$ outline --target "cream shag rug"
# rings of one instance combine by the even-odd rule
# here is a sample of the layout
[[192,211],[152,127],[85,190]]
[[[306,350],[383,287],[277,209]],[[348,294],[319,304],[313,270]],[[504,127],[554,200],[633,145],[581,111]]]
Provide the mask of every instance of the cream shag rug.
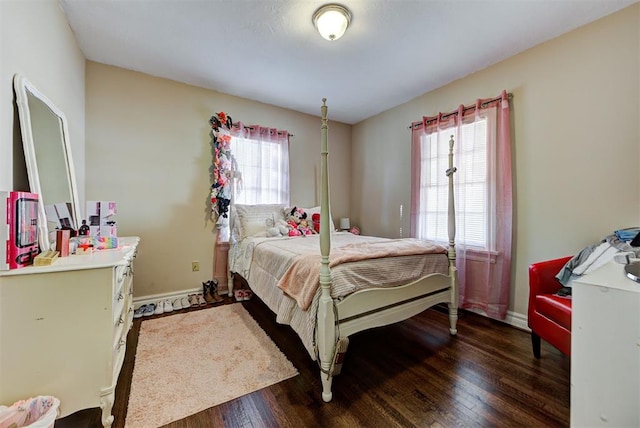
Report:
[[[231,304],[143,321],[141,325],[135,360],[125,426],[135,428],[155,428],[295,376],[298,372],[266,334],[240,304]],[[220,328],[220,320],[224,320],[225,328]]]

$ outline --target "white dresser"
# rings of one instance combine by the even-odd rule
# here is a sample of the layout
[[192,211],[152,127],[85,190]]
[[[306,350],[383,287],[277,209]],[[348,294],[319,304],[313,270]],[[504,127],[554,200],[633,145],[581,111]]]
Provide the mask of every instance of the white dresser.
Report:
[[18,400],[40,395],[52,395],[60,399],[60,417],[65,416],[84,408],[102,407],[102,424],[108,428],[113,421],[112,410],[117,379],[124,359],[127,335],[133,320],[133,263],[139,241],[138,237],[119,238],[120,249],[96,251],[90,255],[75,255],[58,259],[51,267],[32,267],[0,272],[0,404],[9,405]]
[[571,427],[640,427],[640,284],[626,278],[623,265],[612,262],[574,282],[572,290],[571,401]]

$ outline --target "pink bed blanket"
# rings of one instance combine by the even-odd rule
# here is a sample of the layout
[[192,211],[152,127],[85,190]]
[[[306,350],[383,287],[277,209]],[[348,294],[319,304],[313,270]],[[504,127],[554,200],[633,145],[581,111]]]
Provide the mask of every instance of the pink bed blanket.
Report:
[[[345,263],[380,258],[427,254],[447,253],[447,249],[443,246],[435,243],[411,238],[389,240],[382,242],[369,242],[350,244],[340,247],[331,249],[329,260],[330,267]],[[314,296],[319,287],[320,265],[321,258],[320,254],[302,254],[295,259],[278,282],[278,287],[295,300],[300,308],[307,310],[311,304]]]

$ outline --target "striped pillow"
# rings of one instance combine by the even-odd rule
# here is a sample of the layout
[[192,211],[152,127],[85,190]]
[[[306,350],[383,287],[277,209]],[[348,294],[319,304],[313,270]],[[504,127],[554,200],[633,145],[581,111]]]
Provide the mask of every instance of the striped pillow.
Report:
[[284,205],[278,204],[254,205],[235,204],[234,209],[235,214],[233,226],[237,240],[240,240],[245,238],[262,232],[266,232],[268,219],[276,221],[279,219],[284,219],[283,214]]

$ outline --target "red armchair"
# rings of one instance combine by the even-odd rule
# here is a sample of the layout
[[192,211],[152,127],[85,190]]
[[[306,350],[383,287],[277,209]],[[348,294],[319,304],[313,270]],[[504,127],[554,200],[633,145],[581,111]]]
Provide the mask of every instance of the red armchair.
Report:
[[571,298],[557,296],[555,293],[563,286],[555,277],[561,269],[571,257],[562,258],[531,264],[529,268],[529,284],[528,325],[531,329],[531,335],[534,358],[540,358],[541,339],[543,339],[569,357],[571,353],[571,318],[572,302]]

